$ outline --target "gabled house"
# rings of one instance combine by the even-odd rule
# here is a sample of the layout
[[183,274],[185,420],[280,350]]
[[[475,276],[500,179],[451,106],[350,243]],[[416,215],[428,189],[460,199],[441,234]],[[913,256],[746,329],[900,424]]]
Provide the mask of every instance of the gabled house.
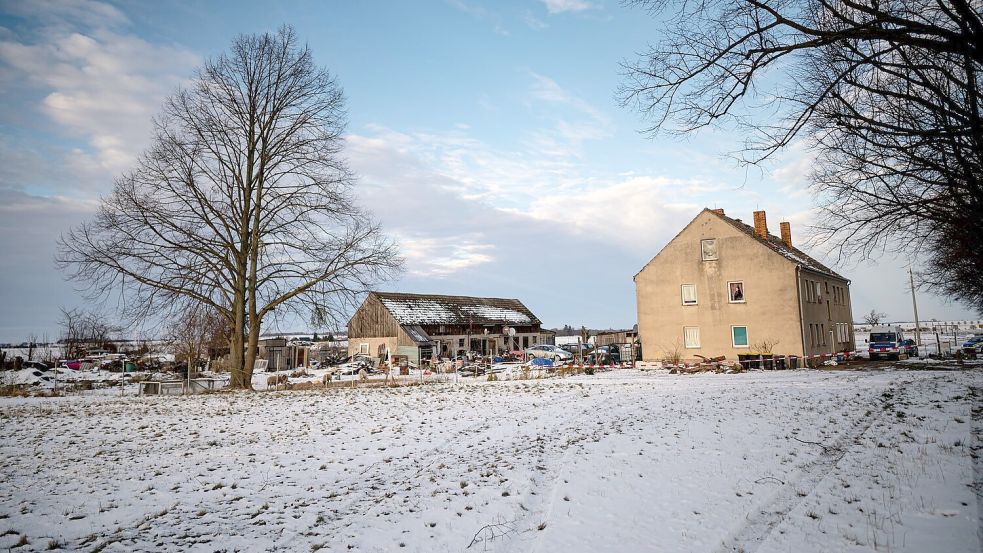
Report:
[[773,353],[777,355],[812,356],[854,349],[849,280],[793,246],[789,222],[781,222],[781,237],[768,234],[765,211],[754,211],[754,226],[726,216],[722,209],[704,209],[635,276],[639,335],[645,360],[658,361],[678,354],[685,360],[723,356],[734,361],[742,353]]
[[369,294],[348,323],[349,355],[361,354],[385,359],[393,355],[405,356],[413,363],[437,357],[451,358],[469,351],[475,351],[485,355],[495,355],[502,352],[526,348],[548,340],[553,334],[541,329],[541,321],[519,300],[511,299],[384,292],[373,292]]

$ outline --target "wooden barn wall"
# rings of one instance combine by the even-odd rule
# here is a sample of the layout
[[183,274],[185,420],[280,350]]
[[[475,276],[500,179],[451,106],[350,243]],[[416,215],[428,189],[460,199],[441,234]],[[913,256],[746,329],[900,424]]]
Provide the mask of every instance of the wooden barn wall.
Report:
[[348,325],[348,334],[350,342],[353,338],[372,337],[394,337],[398,335],[398,324],[386,308],[375,296],[370,294],[353,316]]

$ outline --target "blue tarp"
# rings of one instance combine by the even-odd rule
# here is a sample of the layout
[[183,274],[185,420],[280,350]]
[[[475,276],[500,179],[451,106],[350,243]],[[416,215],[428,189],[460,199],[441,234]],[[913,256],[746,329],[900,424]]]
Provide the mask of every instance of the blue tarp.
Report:
[[530,363],[531,365],[547,367],[553,367],[553,361],[549,359],[543,358],[533,358]]

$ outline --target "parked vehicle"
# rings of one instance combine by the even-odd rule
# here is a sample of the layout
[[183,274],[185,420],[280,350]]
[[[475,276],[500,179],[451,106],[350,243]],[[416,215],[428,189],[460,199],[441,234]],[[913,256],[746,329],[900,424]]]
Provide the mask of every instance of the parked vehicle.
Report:
[[573,356],[571,353],[553,345],[541,344],[539,345],[533,346],[524,350],[527,357],[532,358],[540,358],[549,359],[553,361],[568,361],[572,360]]
[[911,339],[905,339],[902,343],[903,350],[905,355],[909,357],[918,357],[918,348],[915,340]]
[[620,347],[616,345],[608,345],[606,346],[599,346],[589,353],[586,358],[586,362],[590,364],[617,364],[621,362],[621,354]]
[[885,358],[889,358],[898,359],[907,358],[903,344],[905,340],[902,329],[898,326],[889,326],[879,325],[872,327],[869,339],[868,351],[870,359]]
[[590,349],[589,345],[581,343],[572,343],[561,346],[562,349],[573,354],[580,353],[586,353]]
[[963,348],[976,348],[979,344],[983,344],[983,335],[978,335],[970,337],[966,342],[965,341],[962,345]]

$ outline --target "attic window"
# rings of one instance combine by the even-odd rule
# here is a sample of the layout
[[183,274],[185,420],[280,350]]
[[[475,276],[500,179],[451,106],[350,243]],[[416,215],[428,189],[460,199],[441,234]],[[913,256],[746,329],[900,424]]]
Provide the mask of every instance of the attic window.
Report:
[[701,249],[703,262],[704,261],[718,260],[718,252],[716,239],[703,239],[701,242]]

